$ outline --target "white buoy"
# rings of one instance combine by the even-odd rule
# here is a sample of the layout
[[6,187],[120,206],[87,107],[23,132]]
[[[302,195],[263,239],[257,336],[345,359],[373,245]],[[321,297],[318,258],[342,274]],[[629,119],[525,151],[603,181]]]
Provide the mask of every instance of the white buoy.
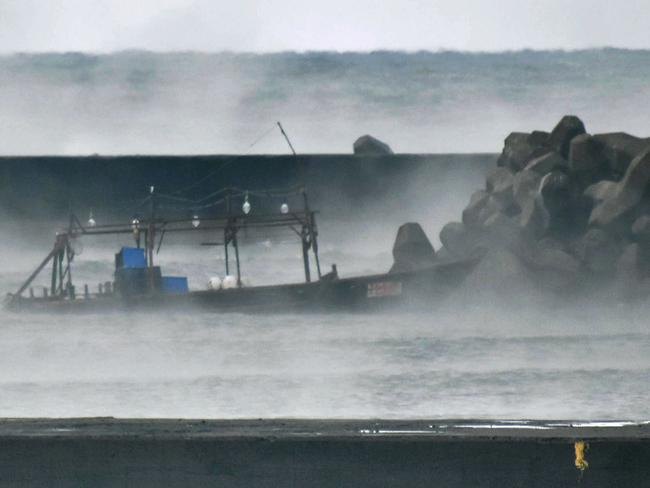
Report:
[[242,210],[244,214],[248,215],[250,213],[251,209],[251,205],[249,201],[248,192],[246,192],[245,195],[245,200],[242,206]]
[[216,276],[215,277],[211,277],[208,281],[208,289],[211,290],[217,290],[221,289],[222,285],[222,281],[220,277]]
[[223,289],[233,289],[238,287],[237,280],[238,279],[234,276],[232,275],[228,275],[224,277],[224,278],[221,285]]

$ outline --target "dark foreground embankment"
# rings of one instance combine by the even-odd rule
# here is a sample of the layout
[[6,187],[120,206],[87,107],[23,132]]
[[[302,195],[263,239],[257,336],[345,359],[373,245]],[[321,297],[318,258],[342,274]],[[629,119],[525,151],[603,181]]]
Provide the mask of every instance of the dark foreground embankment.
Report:
[[179,192],[178,196],[196,199],[229,185],[243,189],[262,190],[294,186],[305,180],[312,202],[331,215],[339,215],[357,207],[369,206],[382,200],[394,205],[431,204],[431,194],[454,191],[466,197],[467,189],[483,181],[486,171],[496,162],[496,155],[488,154],[413,155],[405,154],[380,156],[324,155],[237,156],[176,156],[0,157],[0,209],[15,219],[65,219],[71,209],[85,219],[90,208],[102,217],[108,213],[120,215],[129,212],[129,204],[146,196],[152,184],[162,193]]
[[[172,486],[269,487],[373,487],[382,486],[417,487],[426,486],[445,487],[645,487],[650,476],[650,429],[648,425],[614,425],[596,424],[575,427],[568,423],[460,421],[226,420],[222,421],[78,419],[74,420],[26,420],[0,421],[0,486],[40,487],[105,486],[164,487]],[[589,465],[582,474],[576,467],[576,441],[587,441],[584,459]]]

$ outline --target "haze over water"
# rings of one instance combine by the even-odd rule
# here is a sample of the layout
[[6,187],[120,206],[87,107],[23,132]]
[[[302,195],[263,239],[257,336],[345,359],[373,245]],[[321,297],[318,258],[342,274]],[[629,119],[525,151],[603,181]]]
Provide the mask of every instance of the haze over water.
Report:
[[552,127],[565,113],[579,114],[591,132],[626,131],[644,136],[649,123],[643,107],[650,104],[650,51],[599,49],[567,52],[558,51],[493,53],[423,52],[230,54],[124,52],[113,54],[23,54],[0,56],[0,154],[123,154],[272,153],[287,153],[287,144],[277,134],[262,138],[278,119],[282,121],[299,153],[351,153],[353,140],[367,132],[389,142],[396,152],[498,152],[508,132]]
[[[547,309],[525,297],[513,296],[510,306],[469,295],[459,302],[446,302],[429,313],[392,311],[382,315],[353,314],[257,315],[173,312],[140,312],[125,314],[66,316],[0,314],[0,416],[235,417],[457,417],[581,419],[648,419],[649,413],[650,336],[647,326],[647,307],[630,309],[593,303]],[[300,280],[299,254],[290,246],[282,246],[273,261],[255,258],[256,248],[244,247],[244,269],[254,282]],[[165,273],[189,273],[191,287],[204,288],[207,276],[220,272],[222,263],[189,247],[174,249],[160,258]],[[335,259],[346,275],[385,270],[391,255],[325,251],[322,258],[326,264]],[[96,283],[110,278],[112,267],[110,248],[98,253],[84,252],[76,266],[77,283]],[[0,276],[1,289],[14,289],[35,262],[36,254]]]
[[[506,305],[470,295],[426,313],[274,315],[147,313],[76,316],[14,315],[0,311],[0,416],[225,417],[455,417],[649,419],[650,336],[645,305],[631,308],[593,302],[549,309],[525,296],[513,295]],[[278,120],[282,120],[299,152],[350,152],[353,139],[366,132],[386,140],[399,152],[448,152],[499,151],[504,137],[512,130],[550,129],[565,112],[579,114],[590,132],[625,130],[648,136],[646,107],[650,103],[650,51],[595,50],[578,52],[521,52],[497,54],[426,53],[320,53],[263,55],[129,52],[99,56],[77,54],[13,55],[0,58],[0,154],[242,153]],[[325,266],[336,261],[343,276],[387,271],[390,266],[392,241],[398,224],[409,219],[421,221],[433,242],[443,223],[458,218],[478,180],[460,168],[447,193],[436,191],[430,208],[399,209],[395,217],[378,217],[353,231],[322,221],[322,256]],[[270,249],[251,244],[243,249],[245,274],[256,284],[301,280],[299,248],[275,243]],[[47,251],[50,241],[33,249],[11,231],[2,231],[0,291],[14,291]],[[178,247],[160,256],[166,274],[188,274],[192,287],[204,288],[209,276],[222,273],[222,263],[210,251]],[[74,278],[92,284],[111,279],[114,247],[87,248],[76,264]],[[285,142],[275,134],[261,139],[251,152],[287,152]]]

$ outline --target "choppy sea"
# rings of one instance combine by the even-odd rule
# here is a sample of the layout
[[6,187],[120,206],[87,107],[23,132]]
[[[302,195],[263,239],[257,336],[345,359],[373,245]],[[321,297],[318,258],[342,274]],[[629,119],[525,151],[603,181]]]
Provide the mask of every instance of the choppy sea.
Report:
[[[234,313],[140,312],[102,315],[62,316],[0,313],[0,417],[37,416],[198,417],[454,417],[574,419],[649,419],[650,332],[648,328],[648,307],[591,304],[552,309],[520,304],[517,296],[508,305],[485,302],[444,303],[429,313],[396,311],[378,315],[354,314],[247,315]],[[244,248],[244,270],[263,282],[300,280],[299,254],[287,249],[271,270],[266,259],[252,257],[258,250]],[[195,253],[178,248],[160,260],[164,270],[189,274],[191,288],[203,288],[211,269],[217,275],[222,264],[205,254],[197,265]],[[112,260],[109,250],[94,253],[89,250],[77,259],[75,278],[92,283],[110,279]],[[384,269],[390,255],[334,254],[325,250],[323,260],[338,258],[344,275]],[[33,251],[16,254],[0,276],[0,287],[12,290],[36,262]]]
[[288,149],[284,139],[272,127],[280,119],[299,153],[351,152],[354,140],[367,132],[389,143],[396,152],[499,152],[504,138],[510,131],[550,130],[565,113],[581,115],[589,132],[627,131],[645,137],[649,121],[643,107],[650,103],[650,51],[595,49],[581,51],[525,51],[500,53],[402,52],[347,53],[325,52],[258,54],[177,52],[163,53],[132,51],[105,54],[77,53],[20,54],[0,56],[0,154],[186,154],[209,153],[285,153]]

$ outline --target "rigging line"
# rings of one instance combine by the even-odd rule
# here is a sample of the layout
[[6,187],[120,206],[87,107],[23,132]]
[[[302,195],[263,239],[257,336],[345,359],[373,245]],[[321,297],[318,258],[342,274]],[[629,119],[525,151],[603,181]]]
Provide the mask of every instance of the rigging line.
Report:
[[166,210],[183,211],[190,211],[194,208],[191,206],[185,206],[173,205],[163,204],[159,204],[158,203],[157,208]]
[[138,200],[134,199],[126,200],[119,202],[114,202],[111,204],[113,208],[117,208],[121,210],[131,210],[137,208],[139,208],[148,202],[151,196],[147,196],[146,198]]
[[207,175],[203,177],[191,184],[185,187],[175,191],[170,194],[177,195],[188,191],[200,185],[216,175],[226,168],[227,166],[242,155],[235,155],[221,162],[221,165],[215,170]]
[[166,200],[181,202],[191,204],[195,203],[195,200],[190,199],[176,196],[158,193],[156,194],[157,198],[167,199]]
[[[231,198],[245,195],[247,194],[252,197],[265,198],[283,198],[292,195],[300,195],[300,190],[297,186],[295,189],[281,190],[259,191],[255,190],[251,191],[246,191],[235,188],[229,188]],[[194,205],[189,206],[194,210],[199,210],[217,206],[227,201],[227,198],[221,198],[207,203],[203,203],[209,198],[224,193],[224,190],[220,190],[199,200],[194,201]]]
[[225,193],[230,192],[230,196],[233,197],[239,196],[244,194],[244,192],[235,187],[227,187],[218,190],[199,199],[195,200],[195,203],[200,203],[211,198],[219,195]]
[[191,207],[193,209],[192,210],[196,211],[205,209],[218,206],[226,202],[226,198],[223,198],[207,204],[204,204],[199,206],[195,206]]
[[302,194],[301,187],[295,186],[297,187],[286,189],[257,190],[248,190],[249,195],[258,197],[277,198],[285,197],[293,195],[297,195]]
[[[247,193],[251,196],[277,198],[293,195],[299,195],[301,192],[301,186],[293,186],[295,187],[283,188],[278,188],[266,190],[244,190],[237,187],[231,187],[223,188],[196,200],[186,199],[181,199],[181,200],[198,205],[209,205],[202,202],[225,193],[230,193],[230,197],[237,197],[245,195]],[[221,198],[217,202],[225,201],[225,198]]]
[[238,158],[242,155],[246,154],[258,143],[274,130],[277,124],[274,124],[251,144],[247,148],[244,153],[239,155],[235,155],[223,161],[221,165],[214,171],[190,185],[186,187],[176,191],[172,192],[172,194],[179,194],[194,188],[199,185],[211,178],[217,174],[222,171]]
[[259,137],[251,144],[247,148],[245,153],[246,153],[272,132],[276,127],[276,124],[274,124],[268,129]]

